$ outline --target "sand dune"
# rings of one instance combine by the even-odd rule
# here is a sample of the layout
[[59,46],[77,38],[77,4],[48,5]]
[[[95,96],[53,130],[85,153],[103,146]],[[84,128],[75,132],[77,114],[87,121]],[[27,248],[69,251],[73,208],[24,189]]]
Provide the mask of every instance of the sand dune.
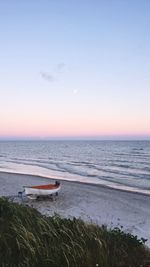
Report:
[[[86,221],[98,224],[105,224],[109,227],[123,226],[124,230],[134,234],[140,238],[142,237],[148,239],[146,244],[150,247],[150,196],[135,193],[120,191],[96,185],[83,184],[74,182],[61,181],[62,187],[58,197],[54,197],[53,200],[48,199],[37,201],[24,198],[24,203],[28,205],[32,206],[38,210],[43,214],[50,215],[57,213],[64,217],[79,217]],[[36,176],[20,174],[16,174],[0,172],[0,196],[13,196],[15,201],[18,201],[17,195],[18,191],[22,191],[24,185],[35,185],[49,183],[49,179]]]

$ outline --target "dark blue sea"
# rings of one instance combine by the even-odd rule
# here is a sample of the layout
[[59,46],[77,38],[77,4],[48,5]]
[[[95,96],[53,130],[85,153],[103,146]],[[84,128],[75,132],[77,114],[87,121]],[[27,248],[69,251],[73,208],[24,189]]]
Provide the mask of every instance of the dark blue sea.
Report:
[[31,174],[55,178],[103,185],[114,188],[146,193],[150,193],[150,141],[0,141],[0,171],[5,171],[7,172]]

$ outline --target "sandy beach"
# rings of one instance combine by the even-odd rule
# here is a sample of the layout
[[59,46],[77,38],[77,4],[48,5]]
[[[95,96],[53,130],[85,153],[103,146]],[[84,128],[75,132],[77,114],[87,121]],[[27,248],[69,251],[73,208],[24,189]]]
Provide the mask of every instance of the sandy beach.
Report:
[[[23,203],[33,207],[42,213],[48,216],[57,213],[64,217],[72,217],[81,218],[85,221],[95,223],[100,225],[105,224],[109,227],[123,226],[124,231],[126,231],[138,236],[139,238],[143,237],[149,240],[145,243],[150,247],[150,196],[141,194],[121,191],[104,187],[97,185],[83,184],[75,182],[65,181],[61,181],[62,187],[58,197],[54,196],[53,200],[49,199],[41,200],[37,201],[24,198]],[[13,201],[20,201],[17,196],[19,191],[23,191],[23,185],[35,185],[46,184],[52,181],[50,179],[31,175],[0,172],[0,196],[6,196],[12,198]]]

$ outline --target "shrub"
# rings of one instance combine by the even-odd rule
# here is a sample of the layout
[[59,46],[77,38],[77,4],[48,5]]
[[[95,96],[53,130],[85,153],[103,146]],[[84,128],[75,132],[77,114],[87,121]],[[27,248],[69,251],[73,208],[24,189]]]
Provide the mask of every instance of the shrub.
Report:
[[150,257],[150,252],[144,245],[144,240],[140,240],[135,236],[128,233],[124,233],[122,229],[116,228],[111,230],[104,226],[100,227],[95,225],[85,223],[79,219],[63,219],[56,215],[52,217],[47,217],[43,216],[34,209],[10,202],[5,199],[0,199],[0,260],[1,258],[0,266],[9,266],[50,267],[92,267],[96,266],[103,267],[109,267],[146,266],[146,262]]

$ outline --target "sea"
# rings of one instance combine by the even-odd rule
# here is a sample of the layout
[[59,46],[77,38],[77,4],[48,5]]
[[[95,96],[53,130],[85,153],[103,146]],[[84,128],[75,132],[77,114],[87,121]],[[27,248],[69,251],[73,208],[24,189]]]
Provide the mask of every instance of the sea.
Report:
[[68,141],[0,141],[0,171],[5,172],[31,174],[50,178],[67,180],[106,186],[120,190],[123,190],[136,192],[150,194],[150,141],[72,141]]

